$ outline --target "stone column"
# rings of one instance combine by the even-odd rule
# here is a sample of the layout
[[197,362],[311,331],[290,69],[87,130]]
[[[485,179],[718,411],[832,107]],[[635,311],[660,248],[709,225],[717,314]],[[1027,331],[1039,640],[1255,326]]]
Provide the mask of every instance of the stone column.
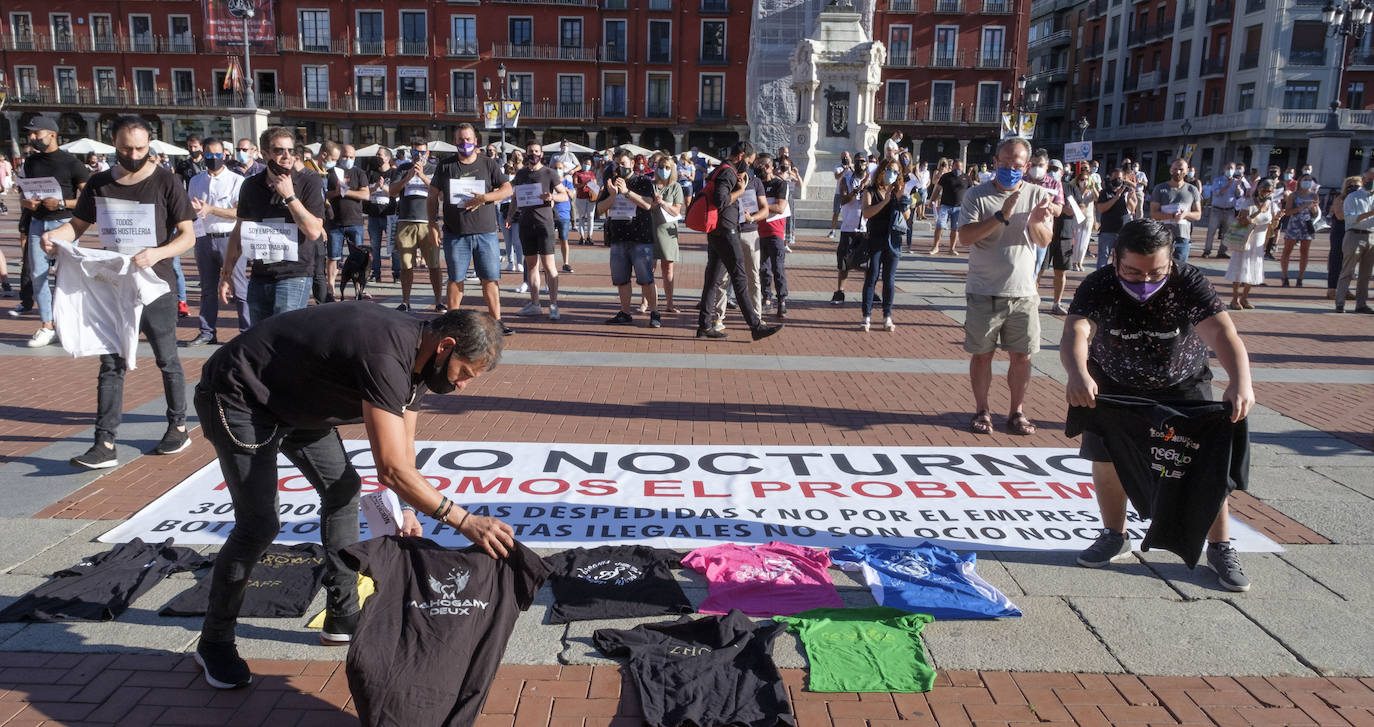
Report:
[[1257,169],[1261,175],[1264,175],[1270,162],[1270,156],[1274,145],[1267,143],[1255,143],[1250,146],[1251,154],[1248,167]]
[[84,122],[86,130],[86,137],[94,139],[98,138],[96,129],[100,115],[97,113],[81,113],[80,115]]
[[357,146],[357,141],[354,135],[354,122],[350,121],[341,121],[338,125],[339,132],[342,145],[350,145]]
[[959,148],[959,159],[967,169],[967,149],[972,140],[958,140]]
[[674,140],[674,147],[678,155],[687,150],[684,147],[685,136],[686,132],[685,129],[678,128],[674,128],[671,130]]
[[548,129],[540,128],[541,129],[534,129],[535,141],[542,146],[545,142],[545,135]]
[[921,157],[921,147],[924,140],[917,138],[911,138],[909,139],[903,140],[910,145],[913,163],[915,163],[918,157]]
[[595,150],[599,149],[598,141],[599,131],[595,130],[588,130],[588,146]]
[[9,111],[4,113],[11,131],[11,146],[10,155],[12,159],[17,158],[20,153],[19,140],[23,132],[19,127],[20,113],[13,111]]
[[640,145],[640,141],[642,136],[643,131],[642,127],[638,129],[634,129],[630,131],[631,143],[636,145]]

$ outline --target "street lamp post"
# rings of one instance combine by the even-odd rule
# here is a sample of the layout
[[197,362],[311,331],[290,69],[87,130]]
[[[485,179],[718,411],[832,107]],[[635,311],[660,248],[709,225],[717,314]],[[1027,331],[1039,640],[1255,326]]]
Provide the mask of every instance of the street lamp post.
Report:
[[1349,39],[1362,39],[1374,17],[1374,7],[1365,0],[1343,0],[1338,3],[1329,1],[1323,9],[1322,17],[1330,36],[1341,38],[1341,44],[1337,62],[1336,80],[1330,104],[1330,112],[1325,130],[1339,131],[1338,111],[1340,104],[1340,94],[1345,66]]
[[[498,116],[500,124],[502,145],[501,149],[503,164],[506,160],[508,155],[506,149],[506,107],[508,99],[507,70],[503,63],[498,65],[497,73],[500,86],[499,91],[499,97]],[[490,77],[484,77],[483,82],[484,93],[490,101],[492,86]],[[518,93],[518,80],[512,76],[509,80],[509,93]]]
[[249,20],[254,17],[255,11],[253,7],[247,6],[243,14],[242,22],[244,45],[244,67],[245,107],[251,109],[257,109],[252,72],[250,51],[249,28]]
[[1017,136],[1023,135],[1023,129],[1021,123],[1021,115],[1038,105],[1040,98],[1040,91],[1036,88],[1030,89],[1029,93],[1026,92],[1028,79],[1026,75],[1022,75],[1017,78],[1015,96],[1010,88],[1003,92],[1003,100],[1013,115],[1013,128]]
[[1080,131],[1080,142],[1085,141],[1086,131],[1090,125],[1086,117],[1080,117],[1077,125]]

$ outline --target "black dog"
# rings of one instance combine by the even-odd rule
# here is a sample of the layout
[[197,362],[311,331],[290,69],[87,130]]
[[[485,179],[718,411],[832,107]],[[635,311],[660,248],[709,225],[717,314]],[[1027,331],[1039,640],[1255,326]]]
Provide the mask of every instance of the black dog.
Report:
[[371,273],[371,265],[372,253],[370,247],[366,245],[356,245],[348,244],[349,253],[343,264],[341,275],[339,298],[344,299],[346,287],[350,281],[354,284],[356,291],[356,299],[361,300],[365,293],[366,284]]

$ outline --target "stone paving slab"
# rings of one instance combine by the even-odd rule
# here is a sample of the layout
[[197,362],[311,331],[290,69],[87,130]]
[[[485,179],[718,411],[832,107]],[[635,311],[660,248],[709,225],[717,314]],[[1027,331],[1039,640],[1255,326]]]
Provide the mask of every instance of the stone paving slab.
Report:
[[1136,554],[1152,572],[1184,599],[1195,600],[1214,598],[1231,599],[1238,604],[1254,600],[1314,601],[1342,601],[1341,595],[1295,566],[1283,557],[1287,553],[1246,553],[1241,556],[1243,568],[1252,581],[1252,588],[1243,594],[1234,594],[1219,585],[1216,574],[1206,565],[1205,556],[1196,568],[1190,569],[1171,553],[1158,550]]
[[1374,605],[1374,578],[1369,574],[1374,573],[1374,549],[1361,545],[1342,544],[1326,546],[1304,545],[1290,546],[1278,557],[1349,601]]
[[1374,471],[1366,466],[1346,466],[1318,465],[1310,468],[1315,472],[1343,485],[1357,491],[1370,498],[1374,498]]
[[[1368,628],[1374,616],[1374,606],[1367,600],[1351,601],[1337,599],[1295,600],[1246,598],[1233,600],[1234,605],[1295,653],[1318,674],[1329,676],[1368,674],[1369,655],[1374,652],[1374,628]],[[1363,623],[1365,628],[1353,626]]]
[[1062,597],[1030,595],[1013,599],[1023,612],[1023,617],[993,621],[971,620],[967,621],[955,620],[938,621],[925,627],[923,638],[934,664],[941,669],[1003,669],[1017,671],[1084,671],[1110,673],[1123,672],[1124,668]]
[[1035,551],[1023,552],[1007,551],[992,554],[1007,570],[1023,591],[1032,596],[1106,596],[1126,598],[1178,599],[1180,595],[1142,562],[1135,560],[1100,569],[1088,569],[1077,565],[1078,551]]
[[1339,502],[1277,499],[1268,502],[1276,509],[1296,519],[1336,543],[1353,544],[1374,544],[1374,528],[1369,527],[1374,521],[1374,500]]
[[[1249,493],[1267,502],[1275,500],[1292,500],[1334,502],[1369,502],[1374,496],[1364,492],[1357,486],[1346,484],[1326,474],[1319,467],[1291,467],[1253,466],[1250,471]],[[1353,481],[1354,468],[1350,468],[1350,473],[1341,475],[1347,480]],[[1367,486],[1370,493],[1374,493],[1374,483]]]

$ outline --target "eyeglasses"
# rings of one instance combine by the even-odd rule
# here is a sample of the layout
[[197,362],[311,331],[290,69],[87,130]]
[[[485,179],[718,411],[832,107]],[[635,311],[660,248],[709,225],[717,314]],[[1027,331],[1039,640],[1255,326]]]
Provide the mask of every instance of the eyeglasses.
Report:
[[268,149],[268,154],[275,157],[286,156],[295,156],[296,150],[292,147],[274,147]]
[[1117,266],[1118,275],[1123,279],[1129,282],[1158,282],[1165,279],[1170,273],[1172,269],[1172,262],[1170,265],[1147,272],[1141,271],[1128,267],[1122,267],[1119,263]]
[[221,160],[225,158],[225,154],[221,153],[205,153],[204,155],[206,159]]

